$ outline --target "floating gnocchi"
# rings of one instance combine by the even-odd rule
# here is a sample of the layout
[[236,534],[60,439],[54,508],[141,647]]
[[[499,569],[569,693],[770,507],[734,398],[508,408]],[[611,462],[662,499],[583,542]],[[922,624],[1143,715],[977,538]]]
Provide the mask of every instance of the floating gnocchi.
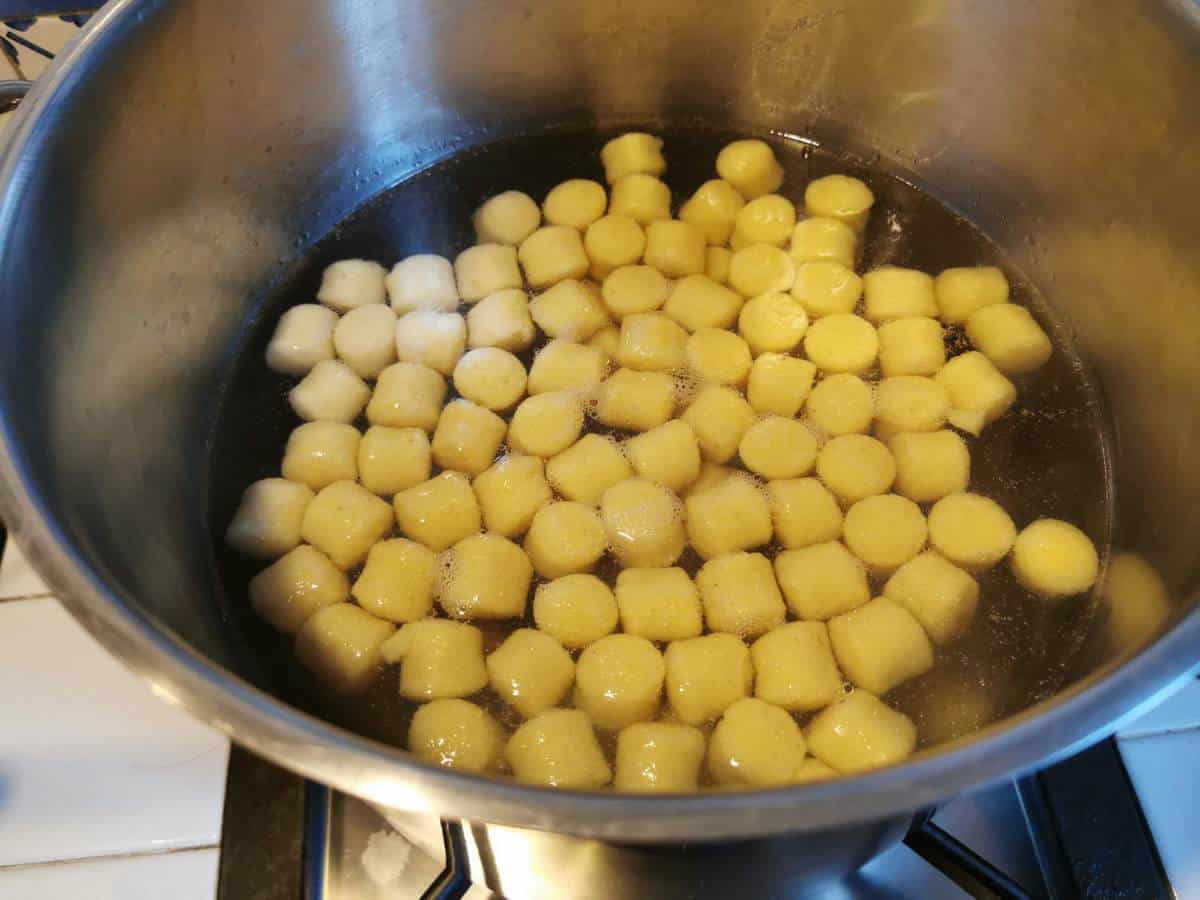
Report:
[[[612,138],[598,153],[604,179],[569,178],[533,194],[513,189],[480,200],[471,221],[476,242],[453,253],[408,255],[388,270],[378,260],[346,258],[326,266],[314,297],[282,314],[266,348],[266,366],[291,381],[286,398],[296,416],[278,471],[248,486],[224,534],[231,549],[262,564],[247,588],[250,609],[293,643],[300,665],[335,694],[392,690],[414,705],[406,746],[429,765],[567,789],[666,793],[803,784],[899,763],[925,742],[970,732],[995,716],[993,699],[974,683],[957,686],[964,714],[934,713],[928,699],[890,693],[905,682],[953,682],[934,650],[972,648],[992,584],[1002,577],[1045,602],[1064,603],[1101,583],[1114,647],[1142,641],[1168,616],[1166,587],[1131,553],[1107,566],[1089,533],[1053,517],[1019,523],[971,479],[976,446],[1018,401],[1019,387],[1055,353],[1052,338],[994,265],[921,271],[893,248],[881,254],[868,220],[877,202],[871,183],[842,173],[823,175],[796,189],[769,142],[738,139],[719,151],[712,177],[673,196],[662,138],[632,131]],[[1153,609],[1134,612],[1125,595],[1152,596]]]

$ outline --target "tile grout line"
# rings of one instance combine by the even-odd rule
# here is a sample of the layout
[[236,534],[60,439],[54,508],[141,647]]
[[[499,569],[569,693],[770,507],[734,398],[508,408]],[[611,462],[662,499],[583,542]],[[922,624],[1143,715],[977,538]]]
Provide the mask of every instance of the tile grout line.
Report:
[[57,599],[56,595],[52,592],[46,591],[17,595],[0,597],[0,604],[11,602],[40,599]]
[[136,851],[108,854],[99,854],[87,856],[0,865],[0,875],[9,872],[37,868],[99,862],[111,860],[117,861],[149,857],[162,857],[187,853],[214,850],[220,850],[220,843],[205,844],[170,848],[159,850]]

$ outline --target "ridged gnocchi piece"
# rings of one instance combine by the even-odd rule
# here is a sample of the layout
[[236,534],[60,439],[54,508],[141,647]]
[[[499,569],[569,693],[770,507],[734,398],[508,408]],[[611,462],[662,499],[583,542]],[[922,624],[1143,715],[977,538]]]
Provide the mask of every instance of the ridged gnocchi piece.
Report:
[[691,725],[702,725],[721,716],[732,703],[750,695],[754,678],[754,670],[749,649],[736,634],[714,633],[700,637],[674,641],[668,645],[665,655],[666,674],[665,678],[666,692],[671,712],[680,722]]
[[392,539],[378,542],[369,550],[364,568],[354,583],[351,593],[362,608],[380,618],[397,623],[405,623],[419,620],[431,613],[438,576],[437,556],[422,544],[405,539]]
[[704,608],[704,617],[710,631],[734,633],[747,638],[757,637],[782,624],[787,613],[769,560],[760,553],[730,552],[709,559],[697,573],[696,582]]
[[754,362],[749,374],[747,386],[747,399],[754,411],[760,414],[772,414],[788,417],[796,416],[810,394],[817,371],[816,367],[811,361],[778,353],[762,353]]
[[553,187],[543,201],[542,212],[547,223],[551,225],[572,227],[582,231],[605,214],[608,201],[607,193],[603,185],[587,179],[569,179]]
[[454,310],[460,302],[453,265],[447,258],[431,254],[417,254],[406,258],[395,264],[386,277],[385,286],[390,304],[398,316],[417,309]]
[[675,567],[643,567],[624,569],[617,577],[615,593],[623,632],[658,642],[666,642],[699,636],[703,631],[702,609],[698,590],[685,570]]
[[552,492],[546,477],[544,462],[538,457],[509,454],[502,457],[486,470],[476,477],[472,485],[481,511],[483,522],[488,531],[512,538],[524,533],[529,527],[537,510],[552,499]]
[[[437,310],[415,310],[403,314],[396,323],[395,334],[395,358],[404,362],[417,362],[444,376],[451,374],[467,348],[467,320],[455,312],[441,312]],[[503,290],[491,296],[513,293],[522,294]]]
[[392,428],[384,426],[371,426],[363,435],[358,445],[357,466],[359,482],[374,494],[390,496],[429,479],[431,473],[432,457],[429,438],[425,431],[419,428]]
[[525,783],[567,789],[597,789],[611,782],[612,773],[594,732],[591,720],[583,710],[554,708],[546,710],[526,722],[509,738],[504,755],[516,779]]
[[683,793],[697,790],[700,771],[704,759],[706,742],[703,732],[691,726],[664,722],[643,722],[629,725],[618,733],[616,756],[616,773],[613,785],[617,791],[633,793]]
[[662,307],[664,313],[690,332],[703,328],[728,328],[736,321],[744,301],[740,294],[704,275],[692,275],[679,280],[671,287]]
[[699,445],[692,427],[686,421],[675,419],[627,440],[625,444],[625,454],[637,475],[677,492],[694,482],[700,473],[701,459]]
[[902,433],[892,437],[888,444],[896,464],[895,492],[918,503],[933,503],[948,495],[966,491],[970,480],[970,456],[966,444],[960,436],[948,429],[926,433]]
[[1084,532],[1072,524],[1054,518],[1041,518],[1022,529],[1012,547],[1011,568],[1018,581],[1029,591],[1044,598],[1055,599],[1084,593],[1094,585],[1099,575],[1099,557],[1094,544]]
[[385,277],[388,271],[377,262],[360,259],[345,259],[333,263],[324,269],[316,299],[341,314],[364,305],[381,304],[386,301]]
[[908,717],[886,705],[877,697],[859,688],[816,715],[805,731],[808,748],[814,757],[842,773],[858,773],[897,763],[911,755],[916,746],[917,729]]
[[683,511],[678,497],[660,485],[643,478],[633,478],[609,487],[601,497],[599,509],[610,549],[623,566],[641,568],[670,566],[680,557],[686,544],[686,536],[682,519]]
[[418,708],[413,716],[408,735],[408,748],[416,757],[439,767],[480,774],[495,772],[499,766],[505,739],[504,731],[496,721],[478,705],[455,697],[433,701]]
[[794,549],[837,540],[842,535],[843,514],[835,496],[815,477],[770,481],[767,486],[774,533],[784,548]]
[[982,572],[992,567],[1008,554],[1017,537],[1016,528],[1011,518],[995,501],[977,494],[964,492],[949,494],[937,501],[930,510],[928,522],[930,544],[950,561],[972,572]]
[[304,484],[316,491],[336,481],[357,479],[358,473],[357,458],[361,435],[353,426],[334,422],[321,421],[306,423],[293,430],[288,439],[280,471],[285,479]]
[[415,427],[433,433],[440,416],[447,388],[444,378],[436,371],[424,365],[410,362],[398,362],[383,370],[366,406],[366,416],[371,425],[399,428]]
[[523,283],[516,248],[506,244],[485,244],[475,245],[459,253],[455,260],[454,267],[459,296],[467,303],[473,303],[496,291],[521,288]]
[[732,473],[706,489],[690,491],[685,501],[687,534],[693,547],[702,558],[709,559],[731,551],[748,549],[769,543],[772,536],[770,509],[765,494],[751,478],[743,473]]
[[590,504],[595,504],[609,487],[634,475],[634,470],[616,442],[611,438],[596,434],[587,434],[573,445],[548,461],[546,465],[546,474],[550,483],[561,495],[569,500]]
[[396,361],[396,344],[393,333],[397,322],[396,315],[389,307],[381,303],[357,307],[344,314],[333,331],[333,340],[337,355],[363,379],[373,379],[385,368]]
[[867,432],[870,428],[875,415],[876,395],[871,386],[856,374],[840,373],[826,376],[810,391],[805,407],[807,418],[815,426],[830,437]]
[[350,588],[346,575],[318,550],[308,545],[300,545],[250,579],[248,591],[251,606],[259,617],[284,634],[295,634],[311,616],[322,608],[347,601]]
[[306,507],[300,533],[305,541],[325,553],[335,565],[344,570],[349,570],[362,563],[371,547],[391,530],[393,524],[392,511],[389,504],[353,481],[337,481],[323,488]]
[[297,660],[325,686],[338,693],[359,693],[371,685],[383,661],[382,648],[396,630],[391,623],[378,619],[351,603],[338,603],[321,609],[308,618],[296,635],[294,650]]
[[442,470],[459,471],[471,476],[478,475],[491,465],[506,437],[508,425],[500,416],[469,400],[457,399],[447,404],[442,411],[431,444],[432,458]]
[[934,664],[933,648],[922,626],[904,607],[885,597],[879,597],[856,609],[830,619],[828,625],[830,638],[836,658],[842,670],[855,685],[878,696],[884,695],[897,686],[930,670]]
[[358,416],[373,396],[370,388],[350,367],[340,360],[326,359],[318,362],[289,393],[288,400],[294,412],[304,421],[327,421],[350,423]]
[[787,784],[805,758],[806,746],[802,730],[785,710],[756,698],[745,698],[731,705],[725,712],[712,733],[707,754],[708,770],[717,784],[751,787],[763,787]]
[[544,578],[553,579],[566,575],[590,570],[604,553],[608,545],[606,532],[597,512],[592,506],[577,502],[559,501],[543,505],[535,515],[525,538],[524,548],[536,572]]
[[744,139],[731,142],[719,152],[716,162],[717,174],[736,188],[741,195],[748,200],[776,191],[783,184],[784,172],[769,144],[758,139]]
[[530,315],[539,328],[550,337],[579,342],[585,341],[611,321],[594,284],[574,279],[564,279],[556,283],[533,299],[529,306]]
[[482,632],[476,627],[466,623],[443,619],[425,618],[404,625],[382,645],[380,652],[385,663],[400,664],[399,694],[406,699],[421,701],[466,697],[484,688],[489,683],[484,658]]
[[745,205],[745,201],[732,184],[721,179],[711,179],[701,185],[692,196],[680,207],[679,218],[694,225],[702,231],[709,245],[724,245],[729,241],[738,214]]
[[549,634],[570,649],[581,649],[616,630],[619,620],[619,607],[612,590],[595,575],[581,573],[564,576],[540,585],[536,591],[533,604],[534,621],[539,629]]
[[626,175],[639,173],[657,176],[666,172],[666,162],[662,152],[663,140],[658,137],[644,132],[628,132],[608,141],[601,150],[600,156],[607,182],[611,185]]
[[584,239],[584,247],[589,260],[589,273],[592,278],[601,281],[617,268],[638,263],[642,260],[646,245],[645,231],[638,222],[627,216],[609,214],[588,225]]
[[817,439],[806,425],[799,420],[775,416],[767,416],[754,423],[745,431],[739,444],[738,454],[744,465],[753,473],[767,480],[795,478],[808,473],[813,468],[818,452]]
[[835,660],[826,624],[822,622],[789,622],[772,629],[757,639],[751,646],[751,656],[755,671],[755,697],[791,712],[806,712],[820,709],[836,701],[842,693],[843,678]]
[[439,560],[443,573],[438,593],[438,603],[449,617],[459,619],[500,619],[519,618],[524,615],[533,573],[532,565],[521,547],[499,534],[471,534],[454,545]]
[[588,272],[590,265],[579,230],[565,226],[548,225],[539,228],[522,241],[517,252],[519,265],[531,287],[537,290],[542,290],[563,279],[583,279]]
[[512,449],[520,453],[546,458],[554,456],[564,451],[578,440],[584,426],[584,415],[579,396],[574,391],[559,391],[539,394],[525,399],[518,405],[509,423],[508,440]]
[[888,580],[882,595],[906,608],[924,628],[936,645],[943,646],[951,644],[967,630],[975,615],[979,598],[979,585],[969,573],[951,563],[935,551],[930,550],[922,553],[900,566]]
[[649,640],[630,634],[612,634],[591,643],[581,652],[576,666],[574,699],[577,707],[588,714],[598,728],[616,732],[635,722],[653,720],[658,714],[665,675],[665,664],[661,653]]
[[527,194],[513,189],[493,196],[483,203],[475,213],[473,219],[477,242],[481,244],[489,243],[516,246],[536,230],[541,223],[541,211],[536,202]]
[[869,601],[871,597],[865,567],[840,541],[830,541],[801,548],[785,550],[775,558],[775,572],[788,606],[794,615],[806,621],[823,621],[861,606]]
[[523,290],[510,289],[495,292],[488,295],[470,309],[466,317],[468,344],[472,349],[482,347],[496,347],[516,354],[527,349],[533,344],[536,332],[529,308],[528,296]]
[[423,544],[435,552],[444,550],[471,534],[479,532],[482,526],[482,517],[478,502],[468,478],[461,473],[448,471],[396,494],[393,500],[396,521],[404,535]]
[[321,304],[300,304],[289,309],[280,317],[266,350],[266,360],[268,367],[274,371],[293,376],[304,376],[318,363],[324,360],[333,360],[336,352],[333,342],[333,334],[339,320],[335,311]]
[[868,186],[861,179],[839,174],[833,174],[813,180],[806,188],[804,197],[806,214],[811,217],[824,217],[836,219],[844,223],[857,233],[861,233],[865,227],[874,198]]
[[505,702],[527,719],[558,704],[569,692],[574,680],[575,664],[570,655],[555,638],[537,629],[521,628],[511,633],[485,660],[492,690]]

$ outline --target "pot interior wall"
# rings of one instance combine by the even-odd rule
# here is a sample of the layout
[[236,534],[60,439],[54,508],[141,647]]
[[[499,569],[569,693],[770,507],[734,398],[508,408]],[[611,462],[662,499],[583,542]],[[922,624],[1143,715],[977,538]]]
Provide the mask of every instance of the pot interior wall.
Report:
[[[285,5],[188,0],[145,4],[134,26],[91,35],[87,71],[68,71],[23,157],[9,160],[15,181],[1,211],[8,226],[0,257],[0,409],[9,453],[58,533],[110,592],[154,618],[218,663],[268,688],[223,613],[209,539],[209,439],[223,379],[261,316],[270,285],[299,253],[367,199],[440,158],[495,139],[563,125],[694,122],[798,135],[887,162],[983,228],[1040,287],[1096,377],[1115,424],[1116,542],[1149,556],[1180,596],[1196,570],[1200,475],[1191,454],[1200,437],[1200,220],[1194,198],[1200,196],[1200,65],[1186,7],[1161,4],[906,2],[766,2],[515,3],[418,0],[389,4],[301,0]],[[411,250],[444,224],[432,210],[412,223]]]

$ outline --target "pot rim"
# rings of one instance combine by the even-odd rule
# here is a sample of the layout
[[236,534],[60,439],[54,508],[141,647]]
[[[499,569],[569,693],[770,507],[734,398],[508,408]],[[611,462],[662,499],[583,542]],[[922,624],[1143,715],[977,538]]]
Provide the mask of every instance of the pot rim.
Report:
[[[147,682],[155,696],[184,709],[260,755],[312,779],[386,807],[434,812],[442,816],[633,842],[730,839],[837,828],[899,815],[940,802],[952,794],[1070,755],[1158,701],[1178,679],[1200,668],[1193,648],[1200,645],[1200,609],[1194,609],[1152,645],[1125,662],[1114,661],[1063,692],[948,748],[923,753],[900,765],[871,773],[796,787],[741,793],[711,793],[657,797],[555,790],[434,768],[398,750],[315,718],[258,689],[202,656],[128,598],[112,590],[73,547],[19,461],[5,413],[0,409],[0,509],[13,535],[68,608],[109,651]],[[9,143],[0,155],[0,267],[11,252],[24,178],[62,103],[92,56],[141,19],[137,0],[116,0],[91,19],[75,42],[50,66],[18,109]]]

